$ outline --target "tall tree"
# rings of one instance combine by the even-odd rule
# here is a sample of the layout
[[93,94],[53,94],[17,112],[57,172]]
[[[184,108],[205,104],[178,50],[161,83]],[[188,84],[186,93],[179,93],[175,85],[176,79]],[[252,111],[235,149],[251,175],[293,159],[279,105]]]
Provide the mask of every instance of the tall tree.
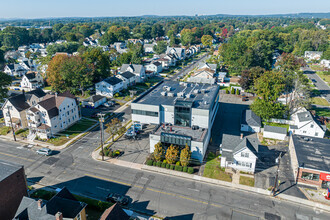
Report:
[[165,152],[163,145],[162,146],[161,142],[159,142],[153,147],[155,147],[154,150],[153,155],[156,161],[160,161],[164,158]]
[[157,45],[156,44],[153,48],[156,54],[161,54],[166,52],[167,47],[167,43],[164,41],[159,41],[158,40]]
[[171,146],[166,150],[166,156],[165,154],[166,162],[169,164],[173,164],[178,160],[179,152],[178,147],[173,145],[169,145]]
[[191,156],[191,152],[189,146],[186,144],[184,149],[181,150],[180,157],[180,162],[182,166],[188,166],[190,161]]
[[209,35],[203,35],[201,39],[202,44],[205,46],[211,47],[212,45],[212,43],[213,37]]
[[2,103],[4,99],[7,98],[8,94],[8,88],[7,88],[12,82],[12,78],[8,75],[3,72],[0,71],[0,100]]

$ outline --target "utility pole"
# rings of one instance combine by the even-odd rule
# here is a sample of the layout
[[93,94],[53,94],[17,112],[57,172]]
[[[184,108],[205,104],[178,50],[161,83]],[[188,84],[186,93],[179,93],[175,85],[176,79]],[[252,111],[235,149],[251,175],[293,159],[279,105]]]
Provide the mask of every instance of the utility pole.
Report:
[[276,160],[278,160],[278,166],[276,171],[275,182],[273,192],[273,196],[275,196],[277,189],[278,185],[277,187],[278,183],[278,179],[279,171],[280,163],[282,152],[281,152],[279,156]]
[[12,107],[11,106],[7,106],[8,112],[10,119],[11,127],[13,135],[14,141],[16,141],[16,137],[15,132],[13,126],[12,120],[10,112],[10,110]]
[[96,114],[99,116],[100,127],[101,135],[101,141],[102,157],[102,161],[104,161],[104,153],[103,146],[104,140],[103,142],[104,136],[104,127],[103,129],[104,118],[105,114],[101,113]]

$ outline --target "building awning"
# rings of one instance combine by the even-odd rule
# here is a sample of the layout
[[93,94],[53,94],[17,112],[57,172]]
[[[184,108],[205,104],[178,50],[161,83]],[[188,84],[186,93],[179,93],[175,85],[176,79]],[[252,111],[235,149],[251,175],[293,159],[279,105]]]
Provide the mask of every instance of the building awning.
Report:
[[328,173],[320,173],[320,179],[326,181],[330,181],[330,174]]

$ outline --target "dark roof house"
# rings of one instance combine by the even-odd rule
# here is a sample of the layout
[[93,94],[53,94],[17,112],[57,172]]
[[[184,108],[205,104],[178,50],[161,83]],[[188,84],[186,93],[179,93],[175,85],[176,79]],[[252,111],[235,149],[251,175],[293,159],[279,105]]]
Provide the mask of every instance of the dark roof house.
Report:
[[127,79],[129,79],[133,77],[134,77],[136,76],[132,73],[128,71],[125,72],[120,74],[121,76]]
[[122,80],[116,77],[111,77],[104,79],[104,81],[113,86],[117,84],[122,82]]
[[111,208],[106,209],[100,218],[100,220],[129,220],[130,218],[116,202],[115,204],[110,207]]
[[255,114],[252,110],[244,110],[242,113],[241,124],[245,124],[249,126],[252,126],[261,127],[261,118]]

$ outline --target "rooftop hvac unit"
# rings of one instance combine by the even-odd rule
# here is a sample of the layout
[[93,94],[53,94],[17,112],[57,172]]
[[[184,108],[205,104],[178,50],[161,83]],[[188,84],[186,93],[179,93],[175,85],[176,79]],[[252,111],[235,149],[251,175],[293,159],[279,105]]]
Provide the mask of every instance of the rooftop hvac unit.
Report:
[[163,96],[166,96],[168,94],[166,93],[168,92],[165,91],[161,92],[162,97]]
[[195,96],[192,94],[188,94],[187,93],[186,98],[193,98]]
[[169,92],[167,95],[167,96],[171,97],[175,97],[176,94],[174,93]]
[[200,93],[200,90],[199,89],[195,89],[193,92],[196,94]]
[[185,96],[184,92],[180,92],[176,95],[179,97],[184,98]]

